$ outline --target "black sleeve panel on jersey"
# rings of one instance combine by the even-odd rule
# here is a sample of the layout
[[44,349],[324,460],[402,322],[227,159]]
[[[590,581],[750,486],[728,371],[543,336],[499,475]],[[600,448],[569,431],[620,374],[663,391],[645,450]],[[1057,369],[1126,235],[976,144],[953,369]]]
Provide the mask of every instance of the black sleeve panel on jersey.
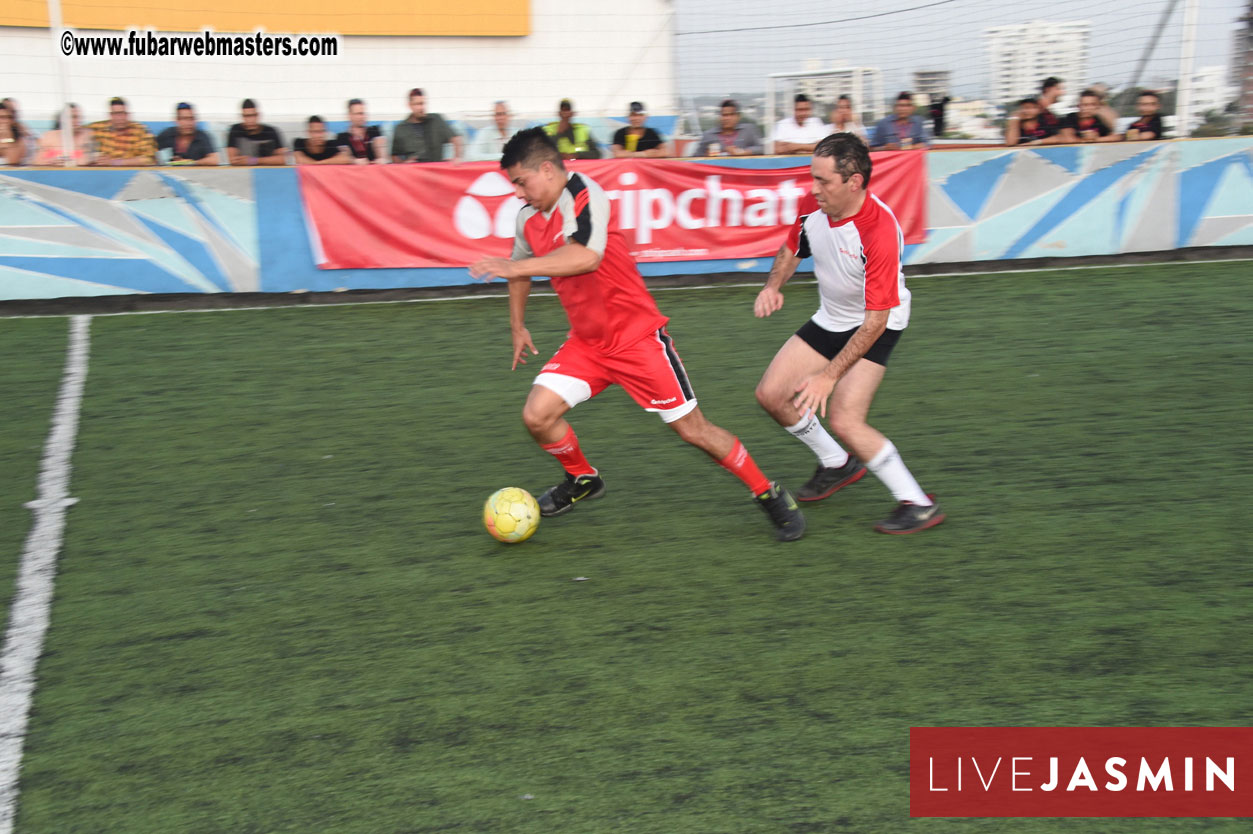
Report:
[[796,248],[796,254],[798,258],[805,259],[812,257],[812,253],[807,232],[804,226],[804,221],[802,220]]
[[574,176],[567,183],[566,188],[574,202],[577,225],[577,229],[571,237],[572,241],[586,247],[592,238],[592,216],[590,202],[586,187],[580,177]]

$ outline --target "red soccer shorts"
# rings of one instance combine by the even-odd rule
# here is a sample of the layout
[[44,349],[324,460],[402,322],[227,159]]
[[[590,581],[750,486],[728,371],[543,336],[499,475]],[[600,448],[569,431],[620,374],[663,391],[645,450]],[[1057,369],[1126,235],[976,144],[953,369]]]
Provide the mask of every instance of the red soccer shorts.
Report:
[[607,355],[572,337],[563,344],[534,380],[534,384],[542,386],[558,394],[572,407],[597,395],[611,384],[618,384],[645,410],[658,413],[666,423],[680,419],[696,407],[697,401],[681,361],[666,330],[662,328],[646,336],[627,348],[612,355]]

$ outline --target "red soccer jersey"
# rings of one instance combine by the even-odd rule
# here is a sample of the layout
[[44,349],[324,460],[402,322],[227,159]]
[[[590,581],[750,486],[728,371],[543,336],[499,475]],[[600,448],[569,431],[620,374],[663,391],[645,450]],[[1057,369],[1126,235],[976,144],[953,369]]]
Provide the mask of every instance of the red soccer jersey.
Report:
[[610,207],[608,199],[597,183],[582,174],[571,172],[557,204],[547,216],[528,205],[519,212],[513,258],[542,257],[570,242],[581,244],[602,255],[600,263],[592,272],[579,275],[553,277],[551,283],[568,316],[571,326],[570,335],[607,354],[613,354],[664,327],[668,320],[660,311],[645,285],[621,233],[610,229]]

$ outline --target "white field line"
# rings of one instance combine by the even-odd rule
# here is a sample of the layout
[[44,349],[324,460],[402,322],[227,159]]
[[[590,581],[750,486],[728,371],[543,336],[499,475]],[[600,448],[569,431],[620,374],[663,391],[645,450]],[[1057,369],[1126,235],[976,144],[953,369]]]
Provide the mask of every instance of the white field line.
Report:
[[35,683],[35,672],[49,624],[57,557],[63,540],[66,510],[77,500],[69,496],[72,452],[75,444],[89,355],[89,315],[75,315],[70,318],[70,333],[65,368],[49,434],[45,444],[36,499],[24,505],[33,511],[33,522],[23,550],[8,627],[0,657],[0,834],[12,834],[16,813],[21,757]]
[[[346,301],[332,301],[307,304],[300,303],[267,305],[251,307],[230,307],[195,309],[171,309],[91,313],[92,317],[253,311],[270,310],[338,308],[350,306],[390,304],[407,304],[507,298],[508,294],[502,283],[502,292],[406,299]],[[993,276],[1098,269],[1136,268],[1177,265],[1200,265],[1251,262],[1248,258],[1089,265],[1027,269],[990,269],[986,271],[973,271],[909,275],[906,282],[924,278]],[[650,292],[763,287],[767,274],[762,272],[759,279],[752,282],[660,287],[649,287]],[[47,318],[64,318],[67,314],[0,315],[0,322],[10,319]],[[555,295],[543,282],[532,292],[532,296],[550,296]],[[791,285],[815,285],[817,280],[809,278],[790,281]],[[300,298],[305,293],[290,293],[293,299]],[[134,293],[139,297],[150,293]],[[214,295],[206,292],[206,297]]]

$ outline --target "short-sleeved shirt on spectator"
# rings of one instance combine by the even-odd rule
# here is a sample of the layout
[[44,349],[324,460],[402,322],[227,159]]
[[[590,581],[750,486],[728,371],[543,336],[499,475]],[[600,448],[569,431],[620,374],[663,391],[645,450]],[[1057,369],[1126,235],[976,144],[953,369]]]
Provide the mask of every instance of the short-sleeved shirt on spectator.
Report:
[[1134,122],[1128,126],[1128,131],[1133,130],[1151,132],[1154,134],[1154,139],[1164,139],[1163,134],[1164,130],[1160,114],[1153,114],[1149,116],[1141,116]]
[[1080,116],[1077,111],[1068,115],[1062,122],[1062,127],[1074,130],[1076,135],[1080,135],[1085,131],[1095,131],[1100,136],[1107,136],[1112,132],[1109,126],[1102,120],[1096,116],[1085,118]]
[[321,150],[316,152],[311,149],[306,138],[296,138],[293,150],[304,154],[315,161],[321,161],[335,157],[341,151],[337,136],[329,133]]
[[447,123],[440,114],[427,114],[422,122],[407,120],[397,124],[393,133],[392,155],[408,160],[415,160],[419,162],[438,162],[443,160],[443,147],[458,135]]
[[381,136],[381,129],[376,125],[367,125],[365,129],[364,138],[357,138],[350,129],[339,134],[336,138],[340,147],[347,147],[351,156],[358,158],[362,158],[374,161],[376,157],[373,140]]
[[171,149],[172,153],[172,160],[198,161],[215,152],[216,149],[210,136],[197,128],[185,144],[180,141],[182,138],[176,127],[169,127],[162,131],[157,137],[156,143],[159,150]]
[[154,138],[143,124],[136,122],[130,122],[121,130],[113,130],[111,122],[106,120],[93,123],[89,125],[96,148],[97,159],[115,159],[146,158],[151,162],[155,162],[156,146]]
[[1044,139],[1056,134],[1057,130],[1055,128],[1051,130],[1041,119],[1037,118],[1033,120],[1024,120],[1020,121],[1020,132],[1018,144],[1023,144]]
[[263,124],[258,126],[258,130],[254,133],[248,133],[242,123],[237,123],[230,128],[226,146],[234,148],[246,157],[259,158],[273,156],[279,148],[284,147],[282,137],[278,130],[271,126]]
[[629,126],[618,130],[614,135],[612,144],[617,145],[630,152],[644,151],[656,149],[664,144],[664,139],[657,131],[650,127],[644,127],[642,136],[631,134]]

